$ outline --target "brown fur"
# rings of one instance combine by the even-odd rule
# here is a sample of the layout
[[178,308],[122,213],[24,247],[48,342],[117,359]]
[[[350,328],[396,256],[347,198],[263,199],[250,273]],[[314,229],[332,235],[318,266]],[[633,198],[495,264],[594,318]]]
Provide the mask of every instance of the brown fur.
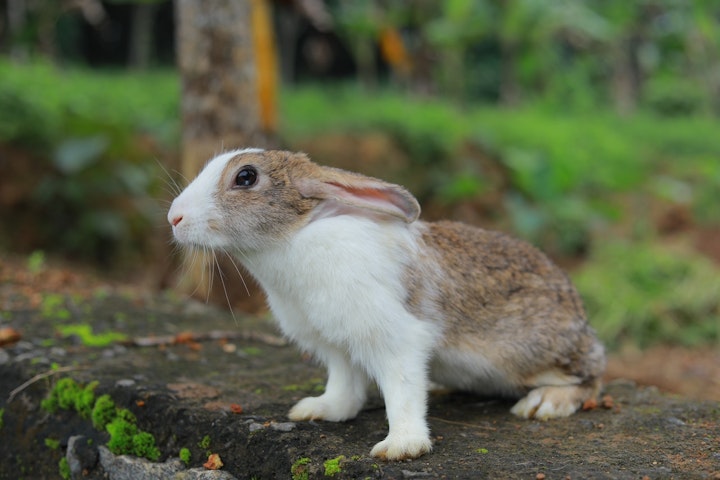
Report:
[[420,297],[430,298],[443,314],[445,332],[442,346],[483,353],[493,363],[506,366],[507,373],[516,375],[518,384],[551,368],[588,382],[602,374],[605,362],[592,354],[597,348],[597,341],[592,330],[588,325],[579,295],[566,275],[536,248],[527,243],[503,234],[452,222],[427,223],[422,238],[428,251],[434,252],[434,263],[441,273],[429,275],[432,280],[409,294],[410,309],[419,310],[416,304]]

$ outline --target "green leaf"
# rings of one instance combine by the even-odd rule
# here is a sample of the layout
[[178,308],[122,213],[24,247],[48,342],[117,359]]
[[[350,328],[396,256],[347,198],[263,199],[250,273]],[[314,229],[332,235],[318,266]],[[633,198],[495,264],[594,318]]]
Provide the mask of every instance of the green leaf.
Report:
[[66,140],[59,145],[54,153],[53,158],[54,163],[59,170],[68,175],[76,173],[84,169],[97,162],[106,150],[109,144],[108,139],[102,135],[91,137]]

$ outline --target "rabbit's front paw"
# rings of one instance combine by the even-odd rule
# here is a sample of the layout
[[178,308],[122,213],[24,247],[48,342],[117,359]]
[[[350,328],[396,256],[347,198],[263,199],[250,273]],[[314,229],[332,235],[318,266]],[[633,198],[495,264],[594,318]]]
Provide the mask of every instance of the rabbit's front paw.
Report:
[[428,436],[404,436],[391,434],[386,437],[386,439],[376,444],[371,451],[369,455],[385,460],[402,460],[416,458],[428,452],[432,449],[432,444]]
[[326,394],[318,397],[307,397],[299,401],[290,411],[288,415],[289,419],[293,421],[317,420],[336,421],[343,421],[356,417],[361,407],[361,403],[358,407],[355,402],[334,398],[329,398]]

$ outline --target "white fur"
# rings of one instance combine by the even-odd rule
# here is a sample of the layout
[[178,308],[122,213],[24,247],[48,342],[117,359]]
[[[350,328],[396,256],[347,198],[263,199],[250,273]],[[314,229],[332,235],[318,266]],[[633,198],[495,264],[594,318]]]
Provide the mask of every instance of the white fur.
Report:
[[412,261],[417,252],[415,227],[399,222],[380,224],[368,218],[342,215],[315,220],[298,232],[289,242],[246,258],[246,265],[265,288],[271,308],[282,330],[302,348],[312,353],[329,368],[329,376],[325,393],[320,397],[303,399],[290,411],[290,419],[297,420],[319,418],[330,420],[344,420],[355,416],[364,404],[368,379],[376,381],[384,396],[390,428],[389,436],[372,450],[372,455],[390,458],[416,456],[430,449],[429,432],[425,419],[428,384],[426,366],[440,333],[435,325],[412,316],[404,306],[403,265]]
[[[229,161],[236,156],[245,153],[254,153],[261,152],[261,149],[250,148],[241,150],[233,150],[217,156],[207,163],[198,176],[174,200],[167,214],[168,222],[172,225],[174,235],[178,243],[202,247],[216,248],[225,246],[231,239],[226,238],[211,229],[209,225],[213,221],[222,221],[219,211],[215,206],[213,195],[216,191],[220,175]],[[180,216],[185,220],[175,225],[176,221]]]
[[518,388],[519,382],[512,380],[511,375],[501,370],[479,352],[462,351],[449,348],[440,348],[435,353],[431,366],[431,373],[430,378],[435,382],[445,387],[466,391],[471,391],[483,395],[517,396],[520,392]]
[[[311,353],[328,368],[328,379],[324,395],[302,399],[288,414],[292,420],[320,419],[340,421],[355,417],[365,403],[368,381],[376,381],[383,394],[390,428],[387,438],[373,448],[371,455],[392,459],[416,457],[430,450],[431,444],[426,420],[428,377],[427,367],[434,347],[441,333],[435,324],[417,318],[408,312],[404,303],[406,292],[403,280],[406,265],[417,262],[419,227],[413,224],[367,216],[351,215],[351,209],[330,207],[320,213],[286,241],[268,243],[264,249],[234,254],[258,280],[266,292],[270,306],[282,331],[303,349]],[[212,222],[222,220],[214,202],[220,175],[230,158],[258,149],[228,152],[213,159],[200,174],[174,201],[168,214],[176,239],[183,244],[232,250],[233,241],[211,227]]]
[[553,418],[567,417],[573,414],[579,407],[581,403],[581,387],[573,385],[565,386],[547,386],[534,389],[512,407],[511,412],[515,415],[527,419],[534,418],[538,420],[547,420]]

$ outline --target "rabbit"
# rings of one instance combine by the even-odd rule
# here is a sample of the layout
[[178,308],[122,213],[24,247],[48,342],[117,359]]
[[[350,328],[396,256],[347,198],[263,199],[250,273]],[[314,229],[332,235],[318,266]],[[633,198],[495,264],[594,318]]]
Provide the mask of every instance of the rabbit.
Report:
[[403,187],[363,175],[316,164],[302,153],[248,149],[225,152],[212,159],[171,205],[167,216],[178,244],[230,251],[259,282],[280,329],[292,341],[328,368],[328,379],[323,395],[301,399],[287,415],[293,421],[313,420],[344,421],[356,417],[365,403],[369,384],[375,381],[384,399],[390,433],[372,448],[370,455],[387,460],[414,459],[432,450],[426,415],[430,384],[482,394],[520,399],[510,411],[521,418],[542,420],[568,416],[599,393],[605,362],[604,348],[589,325],[580,298],[567,276],[535,247],[504,234],[449,221],[433,223],[421,221],[418,201]]

